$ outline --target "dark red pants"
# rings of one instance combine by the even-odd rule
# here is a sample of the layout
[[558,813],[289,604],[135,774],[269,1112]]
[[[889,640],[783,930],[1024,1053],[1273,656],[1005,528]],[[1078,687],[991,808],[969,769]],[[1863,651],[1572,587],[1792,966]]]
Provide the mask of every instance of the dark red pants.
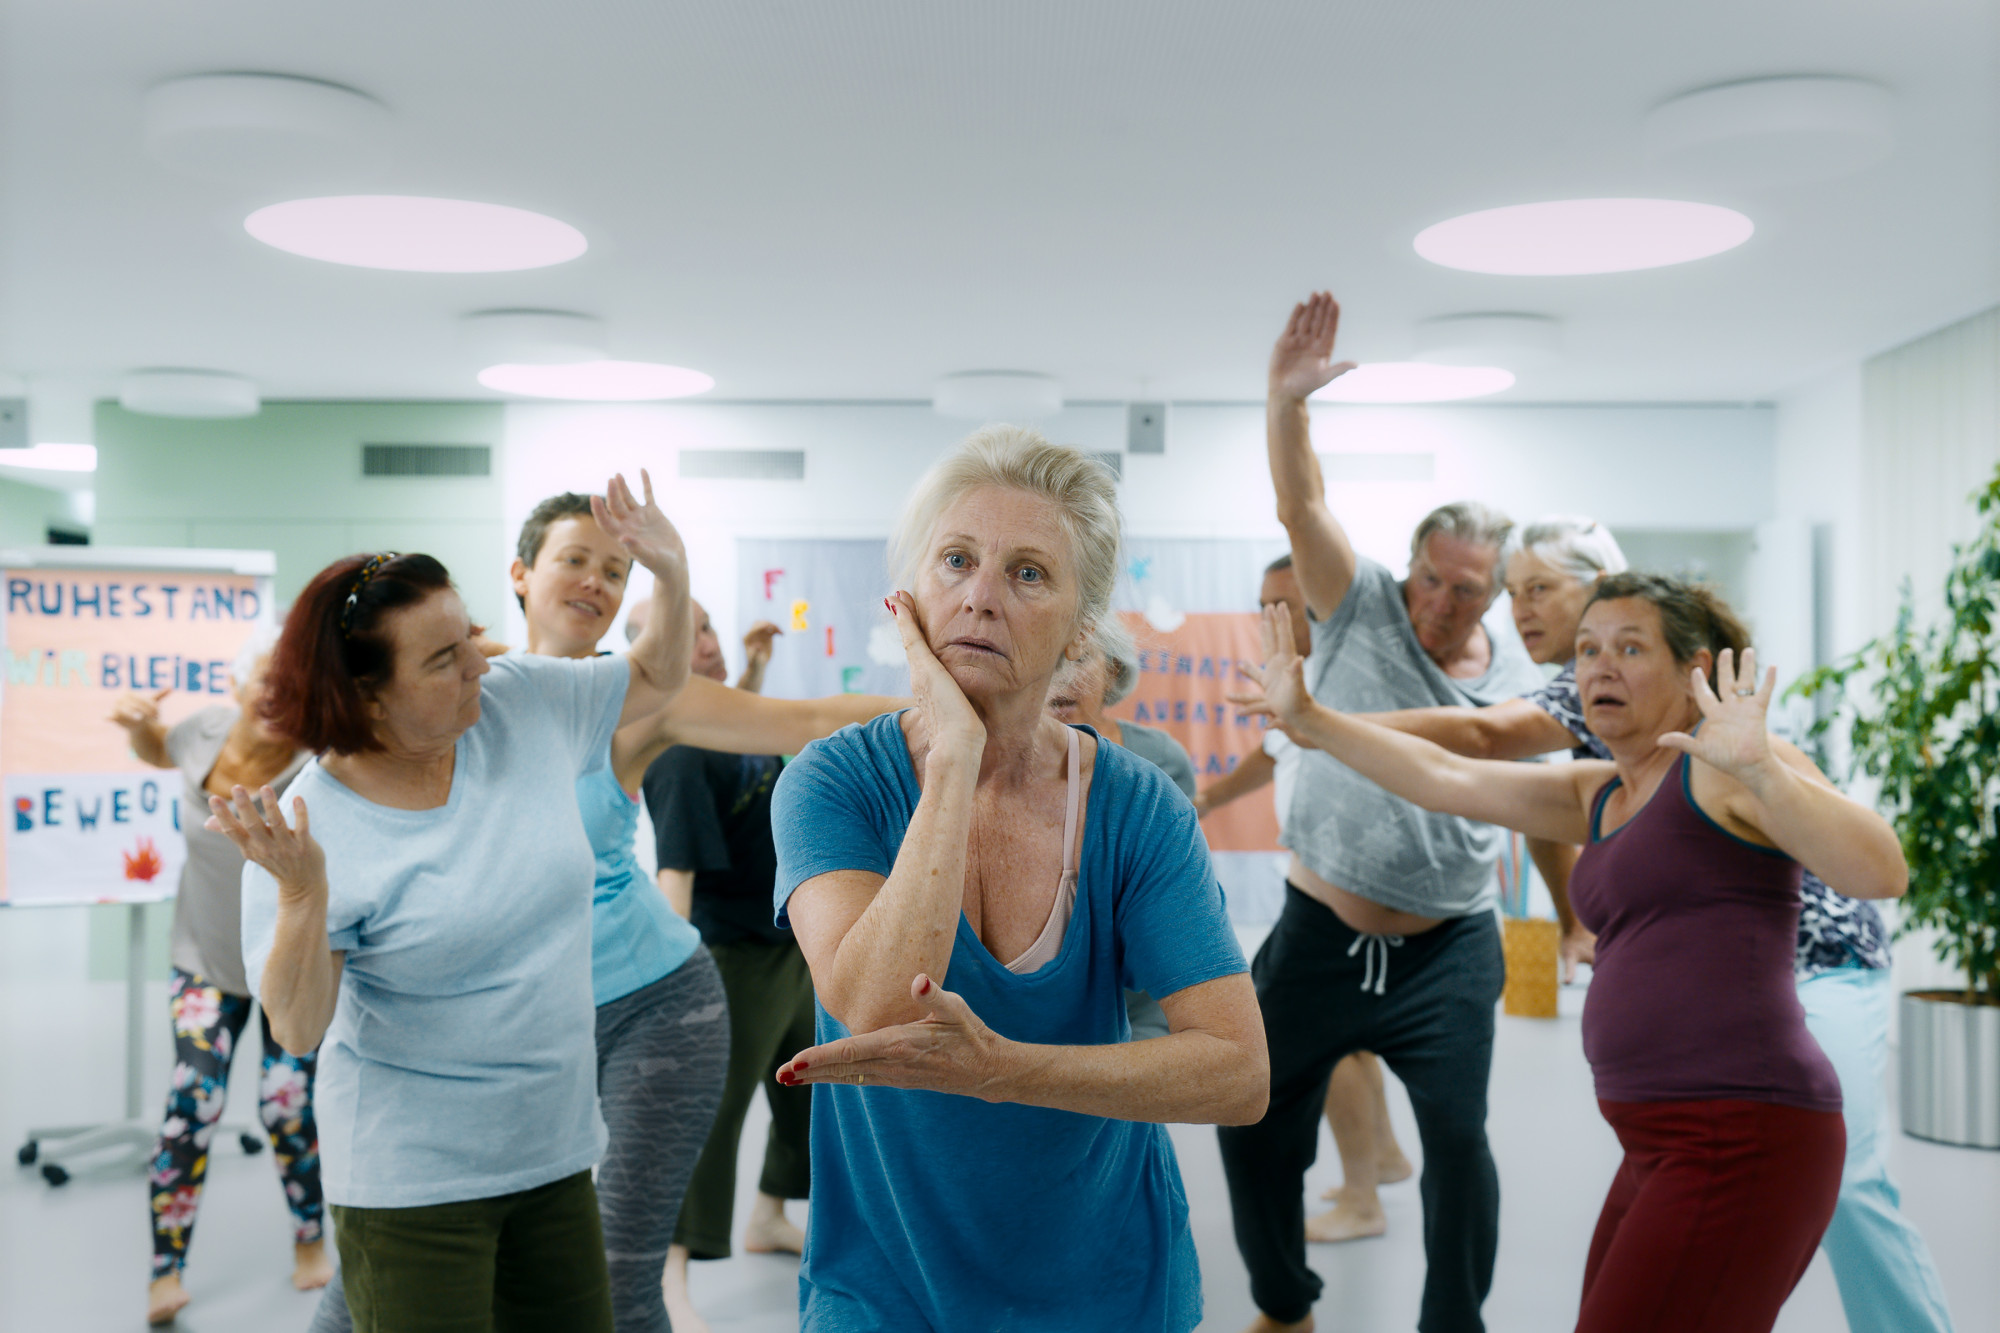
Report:
[[1588,1255],[1577,1333],[1769,1333],[1786,1299],[1803,1274],[1834,1212],[1846,1150],[1842,1115],[1759,1102],[1733,1100],[1645,1103],[1599,1101],[1626,1153],[1605,1202]]

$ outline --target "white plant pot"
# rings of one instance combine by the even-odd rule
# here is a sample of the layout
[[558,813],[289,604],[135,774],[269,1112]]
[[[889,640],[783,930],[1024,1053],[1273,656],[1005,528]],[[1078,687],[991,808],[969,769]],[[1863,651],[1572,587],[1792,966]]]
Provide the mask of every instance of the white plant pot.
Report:
[[1966,1005],[1961,991],[1907,991],[1901,998],[1900,1099],[1903,1130],[1913,1136],[1948,1144],[2000,1150],[2000,1005]]

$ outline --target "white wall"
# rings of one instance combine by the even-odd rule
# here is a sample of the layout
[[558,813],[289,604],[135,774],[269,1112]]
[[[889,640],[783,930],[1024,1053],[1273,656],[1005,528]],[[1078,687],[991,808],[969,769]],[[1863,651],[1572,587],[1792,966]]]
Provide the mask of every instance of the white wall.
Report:
[[[695,592],[710,610],[727,646],[734,643],[735,539],[739,536],[882,536],[890,531],[901,502],[921,472],[968,431],[968,424],[941,418],[924,405],[683,404],[624,406],[512,405],[506,410],[503,489],[506,528],[513,532],[535,502],[562,489],[599,490],[610,470],[648,467],[689,543]],[[1552,511],[1586,512],[1615,528],[1746,531],[1772,516],[1775,412],[1765,406],[1320,408],[1314,414],[1314,441],[1321,452],[1434,455],[1432,480],[1347,482],[1334,486],[1332,499],[1361,550],[1401,570],[1409,532],[1425,511],[1451,498],[1480,498],[1524,519]],[[1265,457],[1262,405],[1174,405],[1165,456],[1127,455],[1121,496],[1128,527],[1134,535],[1280,537]],[[804,449],[807,477],[802,481],[682,481],[675,474],[677,449]],[[1042,425],[1052,438],[1091,450],[1120,451],[1126,434],[1124,405],[1075,406]],[[518,640],[523,628],[513,612],[507,631]]]

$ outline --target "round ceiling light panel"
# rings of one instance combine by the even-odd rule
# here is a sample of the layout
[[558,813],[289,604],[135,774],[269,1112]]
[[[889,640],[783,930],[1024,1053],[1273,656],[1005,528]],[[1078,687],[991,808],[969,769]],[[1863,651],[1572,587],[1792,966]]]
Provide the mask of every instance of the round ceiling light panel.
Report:
[[465,273],[515,271],[557,265],[582,255],[589,245],[581,231],[557,219],[518,208],[472,201],[411,196],[356,195],[301,199],[264,207],[246,217],[244,227],[254,238],[288,253],[339,264],[386,270]]
[[612,360],[597,360],[564,364],[505,363],[490,366],[478,373],[478,382],[489,389],[531,397],[584,401],[651,401],[684,397],[707,392],[716,383],[711,376],[695,370],[659,363]]
[[571,312],[527,309],[505,309],[476,312],[463,317],[460,324],[462,342],[479,365],[518,364],[566,364],[605,360],[609,356],[604,323],[595,317]]
[[1376,404],[1434,403],[1481,397],[1501,392],[1514,385],[1515,377],[1511,371],[1495,366],[1459,366],[1420,362],[1363,363],[1309,396],[1316,401]]
[[1042,419],[1059,414],[1064,406],[1061,381],[1045,374],[1014,371],[971,371],[942,377],[934,387],[933,406],[938,414],[954,418],[993,421]]
[[1754,232],[1754,224],[1744,214],[1715,205],[1664,199],[1616,198],[1568,200],[1510,206],[1466,214],[1423,229],[1413,241],[1417,254],[1441,266],[1479,273],[1515,276],[1566,276],[1634,271],[1684,263],[1718,254],[1745,243]]
[[73,472],[95,472],[97,464],[97,451],[93,445],[82,443],[52,443],[44,442],[25,448],[0,448],[0,465],[38,471]]
[[1562,357],[1562,325],[1552,317],[1528,314],[1494,313],[1445,316],[1420,322],[1415,331],[1416,357],[1422,362],[1456,366],[1500,366],[1517,371],[1557,363]]
[[1702,89],[1670,99],[1647,114],[1644,129],[1647,151],[1655,161],[1723,183],[1742,186],[1781,185],[1833,178],[1865,169],[1887,157],[1895,147],[1894,96],[1881,85],[1853,77],[1787,76],[1746,80]]
[[384,155],[393,117],[384,104],[352,88],[304,77],[265,73],[221,73],[178,78],[156,85],[146,94],[142,109],[143,139],[150,154],[164,165],[205,178],[255,181],[354,167]]
[[137,371],[126,375],[120,383],[119,401],[126,410],[145,415],[193,418],[235,418],[256,415],[261,405],[257,387],[251,380],[226,373],[196,370],[161,369]]

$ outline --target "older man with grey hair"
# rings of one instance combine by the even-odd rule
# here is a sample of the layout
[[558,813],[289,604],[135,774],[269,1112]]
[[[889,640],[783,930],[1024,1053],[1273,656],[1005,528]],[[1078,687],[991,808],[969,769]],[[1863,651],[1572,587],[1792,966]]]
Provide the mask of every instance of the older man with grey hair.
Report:
[[[1284,843],[1293,853],[1284,908],[1252,967],[1269,1041],[1272,1076],[1270,1108],[1260,1124],[1220,1131],[1237,1239],[1261,1314],[1252,1331],[1307,1330],[1322,1283],[1305,1261],[1303,1176],[1315,1157],[1318,1118],[1332,1069],[1343,1057],[1366,1049],[1386,1060],[1410,1094],[1423,1148],[1422,1196],[1428,1270],[1418,1326],[1425,1333],[1477,1333],[1497,1251],[1499,1185],[1485,1130],[1495,1008],[1504,978],[1491,884],[1504,834],[1490,826],[1430,813],[1389,794],[1318,751],[1306,751],[1283,823]],[[1501,622],[1485,620],[1501,585],[1501,558],[1513,524],[1486,506],[1468,500],[1442,506],[1423,519],[1413,536],[1406,580],[1358,554],[1330,508],[1309,433],[1307,396],[1352,366],[1332,361],[1339,307],[1323,292],[1296,308],[1272,355],[1267,416],[1268,452],[1277,501],[1311,619],[1310,684],[1320,702],[1346,712],[1496,703],[1538,687],[1542,676]]]

